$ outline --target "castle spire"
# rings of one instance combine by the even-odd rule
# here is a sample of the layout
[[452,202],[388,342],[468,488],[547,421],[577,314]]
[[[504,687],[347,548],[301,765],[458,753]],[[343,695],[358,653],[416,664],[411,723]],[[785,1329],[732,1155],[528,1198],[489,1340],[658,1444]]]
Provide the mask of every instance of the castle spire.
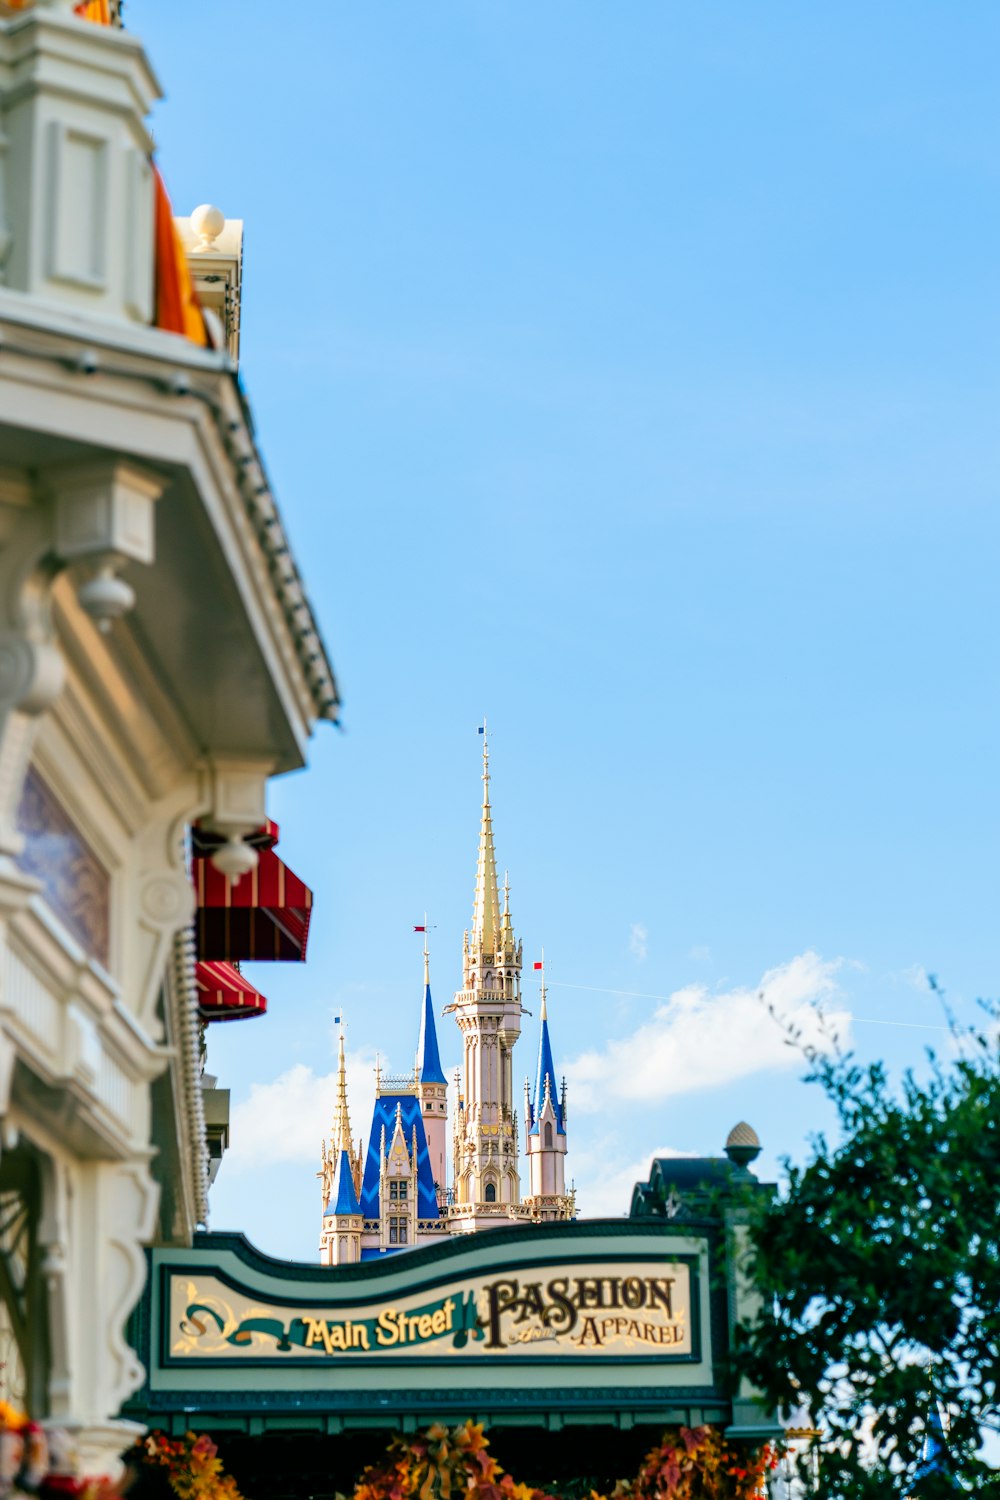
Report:
[[424,950],[424,988],[419,1036],[416,1058],[417,1080],[420,1085],[432,1084],[446,1086],[447,1081],[441,1065],[429,978],[429,952],[426,932],[425,931]]
[[485,721],[481,729],[483,736],[483,801],[470,947],[491,955],[495,953],[501,928],[499,895],[489,795],[489,757],[488,738]]
[[331,1135],[331,1153],[336,1154],[345,1149],[353,1157],[353,1146],[348,1104],[344,1025],[342,1015],[336,1017],[339,1028],[337,1078]]
[[320,1175],[322,1182],[324,1202],[320,1248],[321,1261],[325,1264],[354,1262],[360,1259],[361,1213],[358,1194],[360,1186],[360,1154],[352,1141],[348,1102],[344,1026],[342,1014],[334,1017],[339,1028],[337,1081],[329,1152],[324,1151]]
[[551,1101],[557,1132],[564,1133],[565,1129],[560,1098],[557,1087],[548,1023],[544,968],[541,976],[540,1035],[538,1061],[533,1104],[531,1129],[536,1133],[547,1102]]
[[501,922],[502,950],[505,962],[512,962],[516,949],[516,940],[513,928],[510,907],[510,889],[509,874],[505,871],[503,888],[504,896]]

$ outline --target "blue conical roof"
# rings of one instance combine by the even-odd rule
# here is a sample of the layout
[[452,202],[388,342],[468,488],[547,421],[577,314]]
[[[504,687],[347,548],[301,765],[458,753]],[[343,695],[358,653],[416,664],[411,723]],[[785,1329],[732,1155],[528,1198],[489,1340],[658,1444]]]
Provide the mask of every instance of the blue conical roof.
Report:
[[428,981],[425,985],[421,1014],[421,1023],[416,1060],[420,1083],[446,1084],[440,1059],[430,986]]
[[554,1065],[545,1006],[543,1001],[541,1028],[538,1063],[530,1129],[529,1134],[539,1134],[539,1117],[544,1105],[546,1080],[555,1114],[557,1130],[561,1135],[565,1133],[559,1094],[557,1089]]
[[354,1184],[349,1157],[346,1149],[342,1149],[339,1155],[330,1197],[330,1201],[325,1210],[324,1217],[335,1215],[359,1215],[361,1211],[359,1200]]

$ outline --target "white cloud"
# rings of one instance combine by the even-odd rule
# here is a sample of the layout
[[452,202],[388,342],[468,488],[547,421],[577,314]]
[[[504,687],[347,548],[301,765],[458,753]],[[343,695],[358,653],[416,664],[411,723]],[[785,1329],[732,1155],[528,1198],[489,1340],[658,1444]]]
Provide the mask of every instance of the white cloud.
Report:
[[628,1214],[635,1183],[648,1181],[652,1160],[657,1157],[692,1157],[697,1153],[683,1152],[668,1146],[652,1147],[638,1161],[622,1163],[620,1159],[609,1161],[603,1148],[598,1155],[574,1150],[568,1159],[573,1169],[574,1180],[578,1175],[585,1185],[579,1188],[577,1194],[577,1208],[581,1217],[619,1217]]
[[692,948],[689,953],[689,957],[694,961],[703,962],[711,960],[711,949],[706,945],[699,945]]
[[[837,994],[836,974],[843,960],[828,961],[811,951],[766,972],[757,986],[714,993],[702,985],[690,985],[676,992],[628,1037],[610,1041],[602,1051],[590,1051],[572,1061],[566,1068],[573,1108],[595,1112],[614,1099],[650,1102],[726,1084],[768,1068],[801,1066],[800,1049],[788,1045],[786,1025],[800,1030],[802,1042],[826,1051],[831,1030],[846,1044],[852,1015],[845,1008],[819,1010]],[[767,1012],[770,1005],[783,1020],[783,1026]]]
[[648,931],[644,924],[640,922],[633,922],[630,927],[629,950],[636,959],[641,962],[647,957]]
[[[227,1175],[280,1162],[314,1163],[318,1170],[321,1141],[329,1137],[336,1092],[336,1070],[319,1076],[306,1064],[296,1064],[271,1082],[251,1084],[249,1097],[232,1107],[231,1144],[225,1155],[224,1166]],[[373,1052],[347,1053],[348,1094],[353,1135],[367,1137],[374,1095]]]

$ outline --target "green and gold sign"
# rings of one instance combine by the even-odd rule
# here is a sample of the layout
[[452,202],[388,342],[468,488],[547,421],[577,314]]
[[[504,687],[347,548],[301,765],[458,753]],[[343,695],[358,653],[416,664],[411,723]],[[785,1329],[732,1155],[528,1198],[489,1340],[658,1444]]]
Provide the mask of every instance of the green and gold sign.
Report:
[[310,1431],[327,1435],[473,1417],[487,1426],[608,1422],[614,1425],[729,1423],[732,1409],[720,1358],[727,1349],[736,1296],[721,1263],[726,1243],[707,1224],[623,1219],[518,1226],[472,1233],[343,1268],[288,1262],[262,1255],[239,1234],[203,1233],[191,1245],[153,1249],[149,1287],[133,1323],[137,1351],[149,1377],[124,1414],[177,1435],[195,1425],[254,1434]]
[[168,1277],[168,1347],[170,1363],[226,1360],[271,1361],[293,1356],[321,1361],[368,1355],[389,1358],[475,1359],[484,1356],[618,1358],[639,1355],[692,1359],[695,1355],[691,1269],[685,1260],[637,1259],[571,1266],[559,1262],[517,1267],[515,1274],[470,1275],[427,1291],[358,1299],[342,1297],[304,1306],[258,1300],[216,1276],[175,1272]]

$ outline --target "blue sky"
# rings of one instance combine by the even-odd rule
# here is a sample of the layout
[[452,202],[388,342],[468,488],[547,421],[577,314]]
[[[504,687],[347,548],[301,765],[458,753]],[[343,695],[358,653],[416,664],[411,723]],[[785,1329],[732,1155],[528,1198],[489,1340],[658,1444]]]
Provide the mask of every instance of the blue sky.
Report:
[[[829,1117],[754,997],[764,975],[789,1012],[822,998],[864,1055],[918,1064],[942,1017],[921,975],[937,972],[961,1016],[997,987],[998,469],[1000,194],[994,83],[1000,16],[995,4],[850,4],[445,0],[258,6],[129,0],[128,25],[145,39],[168,96],[154,116],[161,161],[178,213],[207,200],[246,222],[243,371],[267,461],[343,687],[345,731],[319,730],[309,771],[273,788],[283,856],[316,892],[308,964],[259,969],[269,1017],[210,1032],[210,1067],[234,1090],[234,1143],[213,1194],[213,1224],[244,1228],[265,1250],[310,1258],[317,1238],[316,1156],[329,1111],[333,1012],[346,1011],[359,1133],[376,1046],[399,1068],[415,1046],[422,962],[411,925],[430,912],[435,999],[450,1000],[471,908],[480,788],[476,727],[485,711],[493,728],[495,831],[528,961],[546,946],[556,1063],[570,1075],[570,1166],[584,1211],[624,1211],[635,1170],[658,1148],[711,1154],[740,1117],[758,1127],[769,1173]],[[516,1074],[532,1071],[536,1018],[527,1019]],[[445,1068],[458,1062],[457,1034],[439,1027]]]

